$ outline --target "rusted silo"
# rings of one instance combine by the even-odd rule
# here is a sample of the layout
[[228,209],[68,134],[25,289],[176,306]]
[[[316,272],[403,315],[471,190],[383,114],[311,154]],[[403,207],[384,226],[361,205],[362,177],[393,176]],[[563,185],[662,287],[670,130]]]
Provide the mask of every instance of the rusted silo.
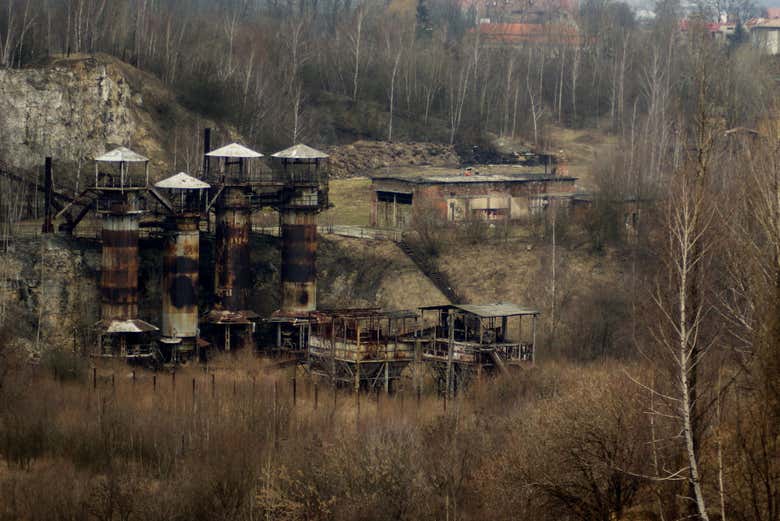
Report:
[[216,207],[216,247],[215,282],[218,301],[224,309],[235,311],[247,309],[251,287],[249,248],[249,236],[251,228],[251,208],[249,199],[250,195],[244,187],[236,186],[226,186],[221,195]]
[[198,318],[198,285],[200,253],[200,238],[199,225],[201,213],[205,206],[205,193],[209,185],[184,173],[179,173],[154,185],[167,196],[168,215],[165,220],[165,246],[163,258],[162,318],[161,343],[169,349],[171,360],[176,361],[182,356],[196,352],[199,335]]
[[308,313],[317,309],[316,281],[317,215],[327,204],[327,174],[323,165],[329,155],[302,144],[299,144],[271,155],[281,162],[284,177],[286,196],[279,208],[280,214],[282,242],[281,295],[281,307],[278,314],[284,316],[293,316]]
[[101,319],[105,321],[135,319],[138,315],[138,282],[139,260],[138,244],[139,234],[139,217],[137,213],[104,213],[101,235],[102,245],[101,279],[100,283],[101,301]]
[[[123,146],[96,158],[94,191],[98,194],[96,209],[102,220],[102,255],[100,289],[101,297],[101,320],[98,324],[100,354],[111,356],[119,355],[127,358],[145,358],[154,356],[150,335],[158,328],[138,318],[139,221],[144,209],[143,193],[148,183],[148,159]],[[101,165],[105,165],[106,170],[101,171]],[[143,164],[143,172],[139,167]]]
[[251,290],[251,273],[249,243],[251,221],[253,189],[257,176],[252,172],[249,159],[263,157],[261,154],[236,143],[232,143],[207,153],[206,157],[220,159],[219,171],[214,172],[212,166],[210,177],[213,181],[216,234],[215,255],[215,287],[216,305],[206,317],[206,322],[211,326],[222,330],[213,336],[214,342],[227,350],[252,343],[252,334],[257,315],[248,309]]

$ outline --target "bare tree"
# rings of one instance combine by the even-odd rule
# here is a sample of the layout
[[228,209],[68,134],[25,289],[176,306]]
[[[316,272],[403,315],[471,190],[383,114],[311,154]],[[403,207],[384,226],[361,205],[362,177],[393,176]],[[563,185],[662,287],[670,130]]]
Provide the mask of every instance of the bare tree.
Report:
[[355,11],[354,21],[355,25],[352,33],[348,37],[351,43],[351,53],[353,60],[352,91],[352,100],[354,104],[357,100],[361,59],[361,53],[363,38],[363,26],[366,15],[366,5],[360,5]]
[[531,74],[531,69],[533,61],[532,52],[532,48],[529,47],[529,57],[527,66],[526,81],[526,86],[529,98],[533,128],[534,143],[539,144],[539,123],[544,114],[545,110],[542,98],[542,73],[544,60],[539,60],[539,76],[538,91],[535,90],[536,82],[532,83]]
[[469,90],[469,80],[471,76],[472,63],[470,61],[464,64],[451,63],[449,73],[448,98],[448,109],[450,133],[449,143],[453,144],[461,122],[467,94]]

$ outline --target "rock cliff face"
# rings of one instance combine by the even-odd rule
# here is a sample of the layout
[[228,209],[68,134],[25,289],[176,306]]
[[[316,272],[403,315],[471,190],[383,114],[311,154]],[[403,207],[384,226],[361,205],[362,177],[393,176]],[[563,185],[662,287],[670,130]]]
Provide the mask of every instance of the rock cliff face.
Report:
[[[201,118],[181,107],[172,92],[154,77],[114,58],[99,54],[94,56],[77,56],[55,60],[43,67],[37,68],[0,70],[0,162],[13,169],[28,170],[41,165],[45,156],[52,156],[60,170],[71,171],[79,167],[91,168],[90,158],[116,146],[128,146],[150,158],[155,172],[176,166],[180,170],[198,168],[201,129],[206,126],[215,127],[214,122]],[[222,139],[235,138],[235,131],[221,126]]]
[[12,167],[29,169],[41,163],[41,157],[48,155],[72,162],[102,151],[106,146],[131,143],[135,127],[129,104],[141,102],[137,94],[135,100],[127,82],[109,72],[108,66],[86,60],[81,62],[72,62],[68,65],[41,69],[16,70],[10,69],[0,70],[0,157]]
[[99,315],[99,301],[97,287],[100,259],[99,245],[94,241],[78,240],[53,236],[46,239],[17,240],[11,243],[11,249],[0,256],[0,309],[3,327],[11,328],[9,333],[34,356],[39,356],[51,346],[63,347],[82,344],[88,336],[91,326]]

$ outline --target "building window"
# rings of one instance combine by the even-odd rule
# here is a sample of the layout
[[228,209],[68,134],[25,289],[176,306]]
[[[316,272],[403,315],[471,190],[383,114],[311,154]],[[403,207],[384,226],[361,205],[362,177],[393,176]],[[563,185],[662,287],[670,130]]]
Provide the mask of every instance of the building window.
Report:
[[412,193],[403,193],[384,191],[377,191],[377,202],[385,202],[401,204],[412,204]]

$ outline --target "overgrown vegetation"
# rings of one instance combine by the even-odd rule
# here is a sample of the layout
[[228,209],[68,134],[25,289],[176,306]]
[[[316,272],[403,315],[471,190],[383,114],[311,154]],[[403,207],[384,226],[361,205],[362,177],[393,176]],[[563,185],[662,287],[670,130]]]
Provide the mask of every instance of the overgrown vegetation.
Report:
[[[577,11],[552,8],[543,18],[552,41],[530,39],[512,46],[498,45],[478,32],[477,13],[451,0],[340,2],[250,2],[243,0],[153,2],[146,0],[48,2],[43,0],[7,0],[0,21],[0,66],[19,67],[39,63],[56,54],[106,52],[156,75],[175,89],[184,104],[202,113],[235,124],[252,144],[271,149],[302,141],[324,142],[351,141],[358,137],[389,140],[441,140],[470,146],[486,142],[486,136],[521,137],[543,148],[553,145],[547,138],[547,124],[575,127],[601,126],[649,142],[658,119],[668,117],[665,106],[673,95],[684,99],[689,93],[690,56],[685,52],[685,41],[698,25],[692,22],[687,33],[681,33],[679,20],[685,16],[704,22],[715,20],[724,9],[744,21],[761,11],[747,2],[699,2],[692,13],[686,13],[676,0],[659,3],[654,21],[639,23],[629,5],[618,1],[585,1]],[[737,103],[723,114],[730,126],[754,119],[763,109],[754,99],[769,86],[762,61],[735,37],[721,71],[730,80],[726,99]],[[674,109],[683,117],[691,114],[683,103]]]
[[[80,381],[55,381],[50,373],[17,372],[0,397],[0,453],[10,467],[0,477],[0,519],[259,519],[458,519],[649,519],[662,513],[670,519],[686,507],[674,483],[659,484],[643,477],[652,472],[651,462],[672,463],[676,457],[673,444],[652,444],[652,438],[673,437],[670,424],[651,425],[644,411],[652,403],[650,395],[630,379],[652,375],[652,366],[610,363],[581,366],[554,363],[526,372],[523,379],[498,379],[475,387],[445,408],[442,399],[426,394],[419,402],[410,388],[390,398],[363,396],[358,409],[355,395],[331,392],[321,382],[315,405],[313,381],[299,378],[294,402],[290,375],[262,373],[254,362],[243,360],[240,369],[218,370],[214,379],[200,371],[179,371],[177,375],[121,372],[98,372],[94,388],[91,375]],[[745,454],[742,436],[755,437],[738,423],[762,405],[758,395],[742,393],[739,408],[725,408],[719,428],[738,435],[721,437],[724,454]],[[728,492],[730,517],[747,518],[765,503],[751,503],[750,494],[763,492],[735,479]],[[736,477],[744,461],[738,457],[727,459],[723,472]],[[728,375],[743,383],[745,376],[729,371]]]
[[[462,226],[448,226],[435,209],[418,208],[413,233],[428,261],[452,280],[469,282],[475,302],[532,299],[541,310],[538,366],[511,376],[477,384],[446,405],[430,391],[418,404],[408,386],[389,399],[332,392],[321,382],[316,408],[312,381],[299,379],[301,392],[293,403],[288,375],[262,373],[254,361],[240,361],[212,381],[198,369],[170,375],[130,374],[127,366],[91,381],[81,360],[62,354],[47,355],[37,373],[14,344],[13,308],[2,307],[6,324],[0,332],[0,452],[7,467],[0,475],[0,519],[451,519],[618,520],[623,519],[780,520],[780,399],[777,373],[780,363],[780,167],[774,63],[745,46],[719,44],[705,31],[711,5],[700,4],[686,31],[680,31],[678,3],[660,2],[654,21],[640,26],[624,3],[585,1],[576,19],[584,35],[580,45],[489,46],[479,39],[455,4],[294,4],[223,2],[70,2],[59,4],[12,0],[3,22],[2,64],[20,67],[58,51],[109,51],[159,75],[197,109],[234,121],[252,142],[270,146],[309,138],[336,140],[355,131],[390,140],[410,136],[428,124],[445,140],[477,143],[490,133],[545,142],[545,122],[572,126],[603,125],[615,132],[616,153],[595,158],[590,178],[595,196],[584,218],[552,210],[525,229],[525,241],[510,241],[502,225],[467,219]],[[392,267],[380,254],[367,256],[350,289],[368,295]],[[3,218],[10,223],[21,211],[22,197],[1,199]],[[522,277],[535,293],[514,291],[513,280]],[[576,263],[574,251],[586,251],[587,262]]]

